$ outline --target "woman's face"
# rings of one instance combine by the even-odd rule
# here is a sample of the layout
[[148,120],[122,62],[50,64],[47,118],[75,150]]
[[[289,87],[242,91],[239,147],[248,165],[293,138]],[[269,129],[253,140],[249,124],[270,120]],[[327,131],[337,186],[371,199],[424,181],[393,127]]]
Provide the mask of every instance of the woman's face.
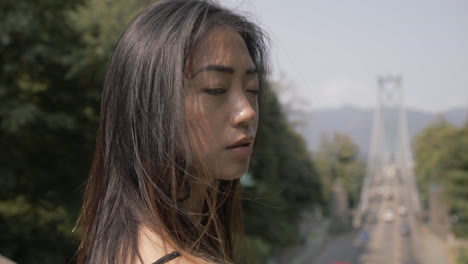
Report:
[[195,155],[202,168],[217,179],[230,180],[239,178],[247,171],[258,124],[258,105],[257,96],[259,87],[257,72],[246,45],[241,36],[236,32],[228,28],[218,28],[211,31],[195,49],[193,53],[189,71],[190,75],[187,82],[189,92],[186,98],[186,114],[192,132],[191,137],[195,150]]

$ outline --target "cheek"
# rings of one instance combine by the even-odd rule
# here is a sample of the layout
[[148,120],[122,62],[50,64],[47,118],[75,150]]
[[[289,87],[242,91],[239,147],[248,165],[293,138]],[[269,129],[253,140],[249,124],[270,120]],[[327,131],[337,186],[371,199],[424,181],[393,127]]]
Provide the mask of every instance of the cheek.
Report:
[[195,97],[196,100],[191,100],[186,103],[186,112],[190,133],[190,138],[195,149],[196,155],[201,159],[205,158],[219,146],[221,141],[221,136],[223,133],[223,125],[221,124],[225,118],[222,118],[222,111],[213,109],[211,109],[210,105],[203,102],[203,99],[197,98]]

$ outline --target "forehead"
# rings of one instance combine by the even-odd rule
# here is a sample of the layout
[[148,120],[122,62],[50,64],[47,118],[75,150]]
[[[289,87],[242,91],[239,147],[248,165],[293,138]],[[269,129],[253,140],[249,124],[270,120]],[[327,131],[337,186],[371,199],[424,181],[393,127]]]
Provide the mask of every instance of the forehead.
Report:
[[254,66],[246,44],[244,40],[239,33],[230,28],[224,27],[216,28],[208,32],[206,36],[199,44],[195,46],[193,53],[193,60],[192,62],[193,70],[210,64],[219,65],[245,67],[250,67]]

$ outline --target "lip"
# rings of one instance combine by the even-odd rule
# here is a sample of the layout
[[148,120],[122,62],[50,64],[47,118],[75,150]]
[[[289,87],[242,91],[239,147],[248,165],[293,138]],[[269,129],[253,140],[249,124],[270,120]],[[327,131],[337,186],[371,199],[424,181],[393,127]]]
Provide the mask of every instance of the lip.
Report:
[[254,137],[252,136],[243,136],[234,143],[227,147],[226,146],[226,150],[227,150],[234,154],[241,156],[247,157],[251,155],[253,151],[253,145]]
[[251,155],[253,151],[253,148],[251,143],[247,144],[249,145],[235,147],[229,148],[227,148],[227,150],[234,154],[239,155],[237,156],[247,157]]
[[240,147],[245,147],[247,145],[252,145],[254,138],[253,136],[243,136],[237,140],[232,144],[225,148],[228,149],[232,149]]

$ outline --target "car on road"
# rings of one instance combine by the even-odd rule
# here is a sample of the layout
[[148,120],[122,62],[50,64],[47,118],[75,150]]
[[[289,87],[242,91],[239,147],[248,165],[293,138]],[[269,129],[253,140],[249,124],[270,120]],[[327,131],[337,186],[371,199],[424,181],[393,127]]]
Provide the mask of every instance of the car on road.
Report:
[[409,224],[408,223],[404,223],[401,225],[400,232],[402,236],[410,236],[411,233]]
[[360,243],[366,243],[368,242],[370,238],[369,236],[369,232],[366,230],[362,230],[359,232],[358,239]]
[[395,217],[392,209],[387,209],[384,213],[383,212],[382,219],[387,222],[391,222],[393,221]]

